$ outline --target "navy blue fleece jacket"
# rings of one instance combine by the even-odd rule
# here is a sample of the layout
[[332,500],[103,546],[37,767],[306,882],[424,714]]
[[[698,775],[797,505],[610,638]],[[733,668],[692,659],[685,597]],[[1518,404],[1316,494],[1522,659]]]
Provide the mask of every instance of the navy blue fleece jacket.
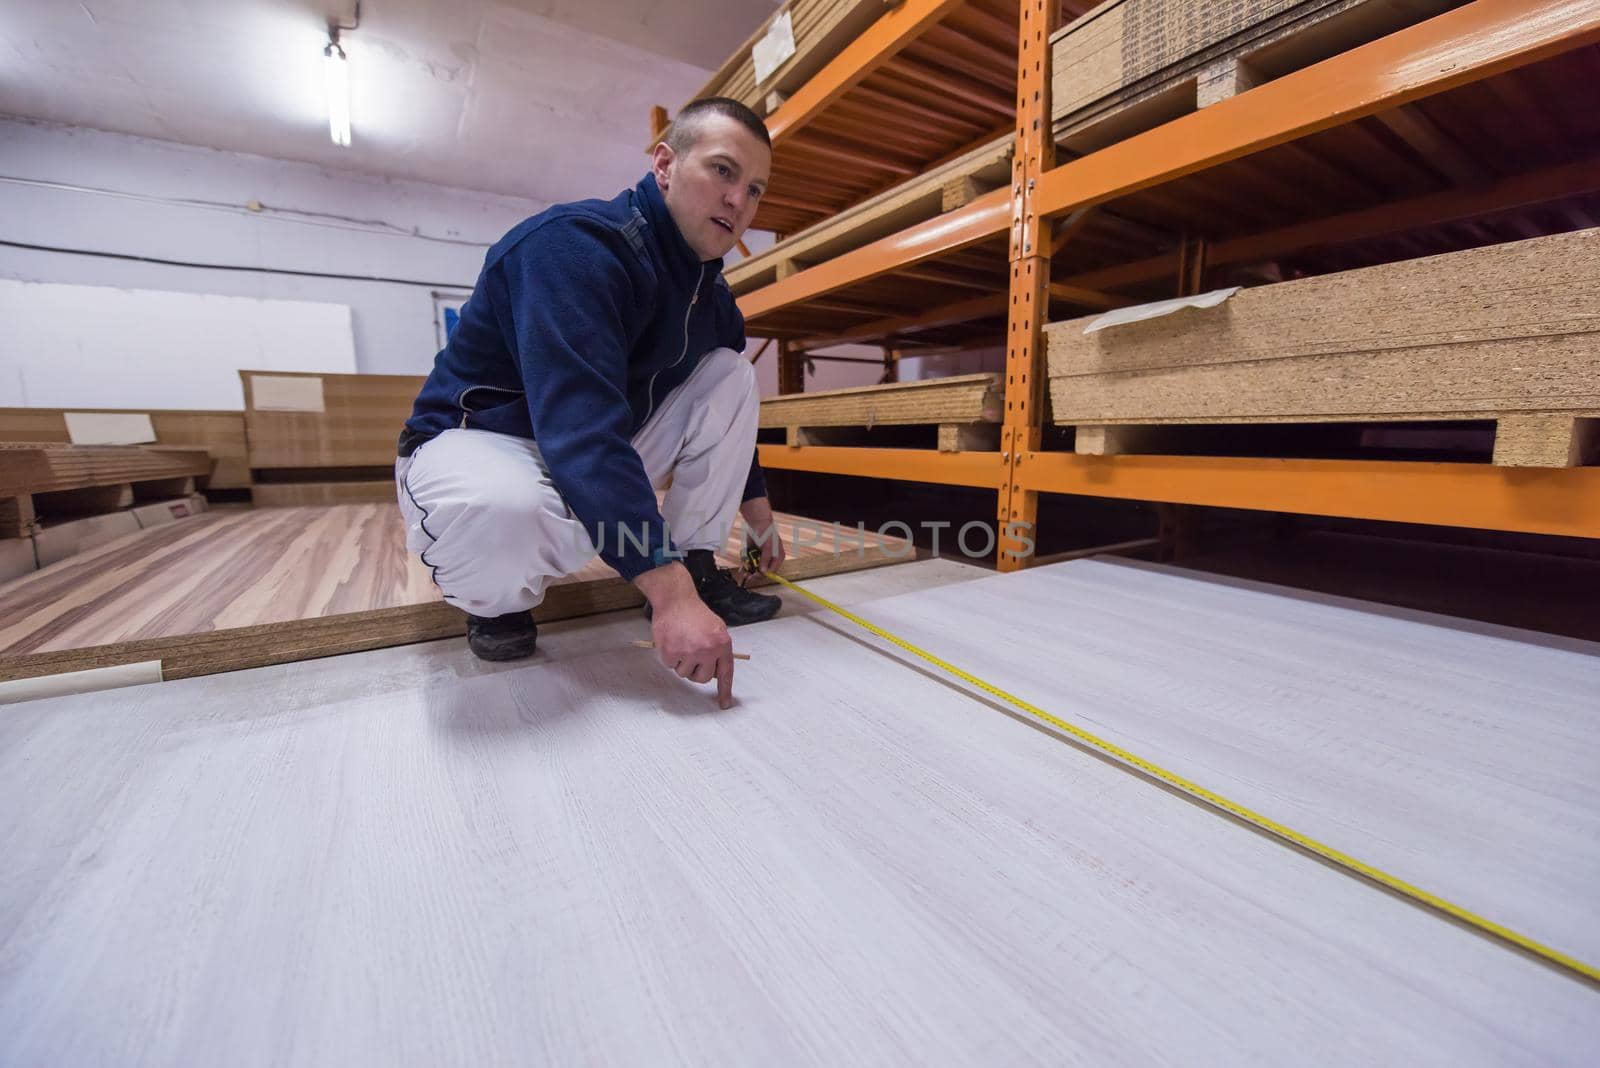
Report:
[[[474,291],[462,309],[459,323],[419,394],[400,443],[403,456],[446,429],[462,426],[536,439],[558,492],[601,547],[601,557],[628,580],[666,561],[672,548],[641,460],[629,442],[669,392],[685,380],[707,352],[721,346],[741,351],[745,344],[743,319],[721,274],[721,260],[701,262],[673,222],[652,174],[636,185],[615,198],[558,205],[521,223],[490,249]],[[753,456],[743,500],[766,494],[762,472]],[[618,523],[644,541],[643,550],[618,535]]]

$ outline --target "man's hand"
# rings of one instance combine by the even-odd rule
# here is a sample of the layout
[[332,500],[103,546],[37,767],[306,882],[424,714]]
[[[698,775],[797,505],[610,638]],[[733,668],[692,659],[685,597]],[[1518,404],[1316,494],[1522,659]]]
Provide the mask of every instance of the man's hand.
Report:
[[786,558],[783,542],[774,520],[769,498],[761,496],[742,503],[740,510],[748,532],[747,543],[760,546],[760,569],[764,571],[778,571]]
[[726,626],[700,599],[687,569],[676,561],[637,576],[635,583],[651,603],[653,637],[657,656],[661,663],[681,677],[701,684],[717,679],[719,708],[731,709],[734,663],[731,639]]

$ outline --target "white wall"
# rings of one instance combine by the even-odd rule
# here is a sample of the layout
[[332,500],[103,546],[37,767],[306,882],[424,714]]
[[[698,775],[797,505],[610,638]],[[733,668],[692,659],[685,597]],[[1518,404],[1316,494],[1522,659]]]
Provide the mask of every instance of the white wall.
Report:
[[[51,282],[343,304],[351,308],[357,370],[370,373],[426,373],[436,350],[432,291],[436,285],[471,287],[488,245],[543,203],[327,170],[320,167],[76,128],[0,118],[0,239],[11,242],[266,270],[200,269],[0,246],[0,277],[33,282]],[[297,276],[292,271],[407,279],[421,285]],[[265,207],[258,213],[245,208],[253,200]],[[118,194],[86,192],[86,186]]]
[[[241,409],[244,401],[240,369],[350,373],[356,370],[349,309],[346,305],[0,279],[0,406],[31,407]],[[224,337],[235,339],[228,345],[217,344]]]

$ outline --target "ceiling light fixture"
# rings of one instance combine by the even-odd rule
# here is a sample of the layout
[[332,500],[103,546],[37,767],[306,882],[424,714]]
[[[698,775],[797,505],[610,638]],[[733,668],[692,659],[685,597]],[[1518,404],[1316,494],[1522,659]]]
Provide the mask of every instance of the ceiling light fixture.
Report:
[[351,143],[348,69],[346,53],[334,38],[324,50],[330,136],[334,144],[347,148]]
[[347,148],[351,143],[350,98],[348,63],[347,56],[341,44],[341,33],[359,28],[361,3],[357,0],[352,21],[349,25],[331,19],[328,24],[328,42],[323,51],[328,103],[329,131],[334,145]]

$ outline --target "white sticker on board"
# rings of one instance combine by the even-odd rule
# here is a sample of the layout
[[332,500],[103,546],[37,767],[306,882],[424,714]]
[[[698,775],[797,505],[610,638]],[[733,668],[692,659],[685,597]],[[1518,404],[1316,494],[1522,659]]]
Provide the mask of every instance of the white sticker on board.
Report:
[[70,443],[77,445],[119,445],[149,443],[157,441],[150,416],[146,413],[132,412],[110,413],[76,412],[63,412]]
[[323,381],[320,376],[288,376],[255,374],[250,376],[251,409],[258,411],[325,412]]
[[791,13],[786,9],[773,22],[764,36],[754,44],[752,51],[752,58],[758,86],[769,78],[773,72],[795,53],[796,49],[793,35]]

